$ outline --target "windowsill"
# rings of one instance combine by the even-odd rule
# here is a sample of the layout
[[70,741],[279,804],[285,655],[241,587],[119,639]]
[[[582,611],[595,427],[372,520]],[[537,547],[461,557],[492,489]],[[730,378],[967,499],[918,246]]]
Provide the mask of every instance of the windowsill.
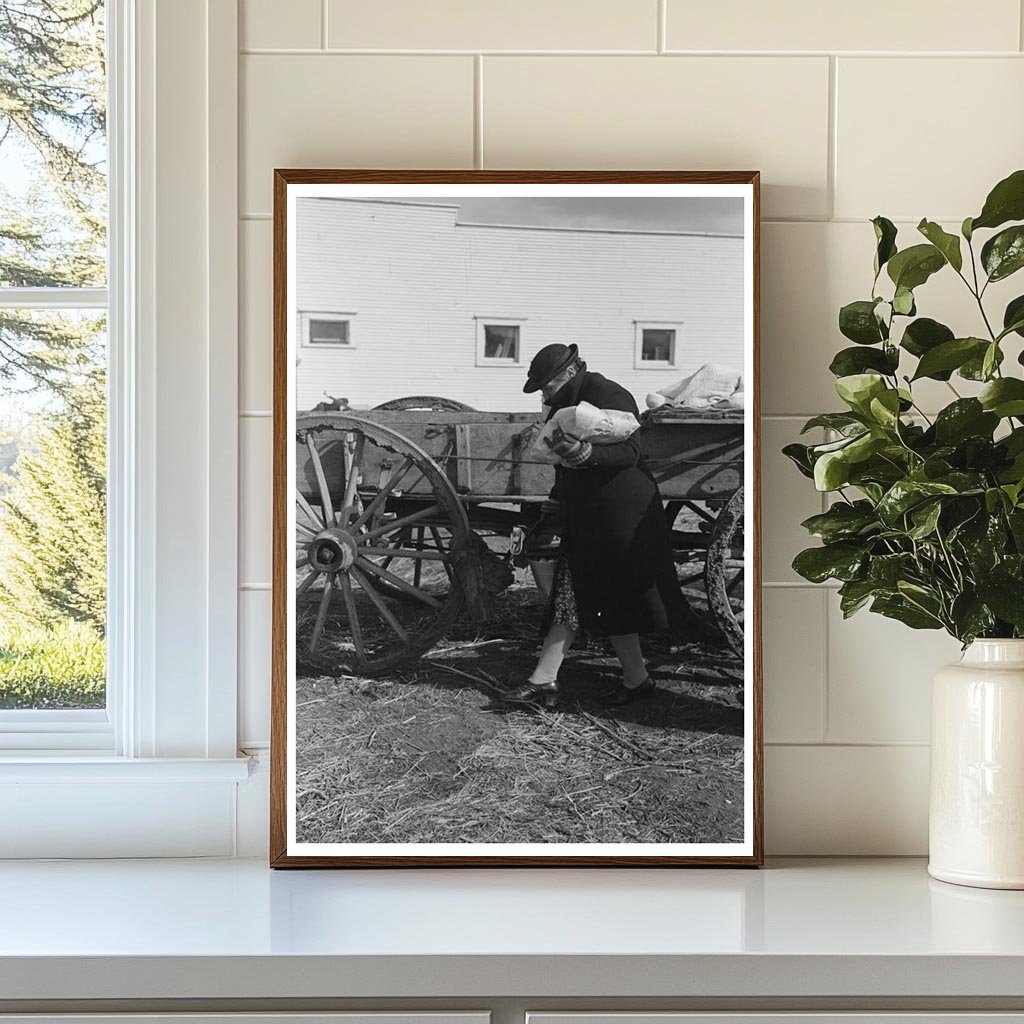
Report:
[[262,860],[140,860],[0,863],[0,905],[17,928],[0,929],[0,1000],[103,1000],[199,1000],[505,998],[825,999],[894,998],[973,1001],[1024,998],[1024,893],[967,889],[931,880],[920,858],[775,858],[762,870],[570,869],[271,871]]
[[68,751],[9,753],[0,756],[0,784],[45,781],[92,782],[139,782],[143,781],[218,782],[244,781],[250,774],[251,758],[244,756],[232,758],[131,758],[73,750]]

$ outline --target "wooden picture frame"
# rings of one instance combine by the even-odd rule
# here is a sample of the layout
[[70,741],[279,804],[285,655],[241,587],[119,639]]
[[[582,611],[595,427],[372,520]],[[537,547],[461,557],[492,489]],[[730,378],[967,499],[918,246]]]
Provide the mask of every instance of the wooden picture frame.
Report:
[[[273,549],[271,780],[270,864],[274,867],[521,866],[760,866],[763,862],[763,740],[762,736],[760,480],[759,328],[759,174],[755,171],[689,172],[493,171],[310,169],[280,169],[275,171],[273,224],[274,242],[273,315],[274,347],[273,444]],[[304,261],[304,266],[321,269],[300,272],[296,266],[297,202],[308,197],[344,199],[337,209],[356,209],[344,204],[362,201],[370,204],[357,213],[387,202],[416,206],[444,196],[489,195],[512,198],[530,195],[557,198],[582,195],[602,199],[733,197],[742,203],[744,227],[741,236],[743,294],[742,298],[743,380],[746,402],[739,429],[728,423],[713,430],[701,451],[736,452],[737,447],[724,447],[723,437],[737,438],[742,464],[735,457],[730,465],[740,465],[736,476],[717,498],[714,489],[692,492],[712,498],[701,507],[702,496],[694,503],[708,521],[738,492],[740,497],[736,521],[717,558],[720,562],[734,556],[737,544],[743,544],[737,575],[743,580],[740,599],[745,609],[745,629],[738,643],[742,680],[742,705],[730,721],[741,723],[739,745],[742,779],[742,834],[737,841],[703,843],[677,842],[558,843],[548,842],[490,842],[477,836],[467,843],[392,842],[384,835],[377,841],[333,839],[328,843],[304,841],[297,832],[296,739],[297,704],[320,709],[316,713],[303,711],[303,729],[313,735],[338,725],[329,716],[338,713],[332,703],[343,687],[353,702],[358,673],[330,672],[330,658],[354,659],[362,666],[386,662],[398,640],[368,646],[366,625],[360,625],[358,573],[380,585],[378,594],[371,585],[364,596],[375,600],[378,627],[385,631],[387,611],[398,607],[412,580],[422,589],[418,600],[453,601],[452,592],[478,586],[479,574],[463,576],[454,526],[430,527],[438,538],[434,547],[424,545],[424,528],[415,533],[416,515],[425,524],[443,516],[453,494],[459,507],[476,517],[487,504],[471,504],[482,479],[494,486],[480,457],[467,455],[477,423],[499,415],[451,411],[405,411],[390,419],[375,411],[361,417],[345,399],[334,399],[333,405],[314,414],[299,408],[312,405],[310,386],[306,386],[301,403],[297,393],[297,358],[328,359],[322,350],[329,350],[333,368],[345,359],[344,380],[355,380],[355,362],[374,346],[373,321],[380,313],[368,299],[363,312],[347,293],[328,303],[322,268],[335,266],[328,253],[341,251],[326,226],[320,234],[325,254]],[[506,346],[497,362],[523,364],[517,368],[480,366],[482,372],[509,375],[519,383],[524,380],[529,357],[537,351],[543,326],[522,309],[488,308],[475,311],[500,317],[499,325],[523,325],[522,333],[508,329],[493,336]],[[442,455],[427,453],[436,468],[429,479],[410,453],[416,446],[402,431],[416,430],[420,440],[447,431],[453,439]],[[350,784],[342,772],[336,784],[325,785],[320,774],[302,798],[306,808],[314,798],[335,813]],[[682,320],[673,309],[649,310],[631,323],[623,341],[630,364],[643,356],[635,330],[636,322],[675,323]],[[385,567],[394,563],[382,554],[359,554],[376,550],[367,527],[384,520],[376,535],[387,551],[409,551],[412,576],[399,578]],[[305,583],[308,595],[320,594],[312,627],[306,626],[301,649],[297,641],[299,601],[294,595]],[[369,446],[374,450],[395,434],[409,442],[377,465],[372,482],[362,467]],[[294,652],[308,649],[315,671],[329,665],[322,678],[302,675],[303,685],[315,686],[301,703],[296,698],[297,675]],[[341,523],[350,524],[363,547],[345,547],[357,544],[348,533],[333,546],[315,546],[312,538],[332,524],[337,534]],[[466,368],[481,364],[479,326],[467,312]],[[301,354],[297,354],[297,313],[315,321],[319,306],[324,307],[324,323],[305,331],[309,336]],[[448,591],[436,597],[422,581],[439,563],[449,577]],[[301,273],[321,274],[303,310],[297,305],[296,289]],[[628,736],[618,734],[616,723],[598,722],[613,747],[617,742],[626,762],[631,757]],[[536,498],[530,490],[531,464],[514,469],[515,489]],[[494,687],[496,676],[462,672],[466,686]],[[413,464],[420,475],[406,493],[391,474],[410,471]],[[338,764],[345,764],[345,747],[325,735],[325,749],[334,750]],[[401,693],[402,682],[368,680],[364,683],[373,694],[381,684]],[[423,501],[433,502],[425,507],[412,504],[416,487],[435,488]],[[344,641],[350,611],[354,614],[355,627],[350,656]],[[367,435],[350,427],[351,422],[361,422],[366,416],[377,417]],[[397,282],[402,291],[427,289],[430,281],[417,279],[416,283]],[[642,759],[638,765],[622,763],[622,773],[649,774]],[[665,351],[666,336],[652,337],[652,354]],[[735,597],[726,593],[726,616],[735,612]],[[291,483],[301,480],[300,492],[312,496],[295,498]],[[384,206],[377,231],[399,229],[387,226]],[[418,264],[429,275],[433,259],[420,258]],[[655,229],[635,234],[695,234],[681,231],[662,232]],[[302,622],[307,623],[314,611],[303,603]],[[459,666],[451,666],[450,682],[459,683]],[[410,636],[403,619],[390,627]],[[535,715],[535,722],[544,723],[544,710],[522,712]],[[335,324],[352,309],[353,323]],[[682,428],[661,434],[682,438]],[[342,623],[327,641],[335,619]],[[364,261],[371,262],[379,257],[368,251]],[[709,598],[707,616],[712,616],[714,599]],[[379,787],[370,786],[372,798],[379,796]],[[726,470],[705,472],[725,478]],[[387,827],[397,832],[397,816]],[[525,363],[518,347],[526,343]],[[642,373],[663,380],[649,368]],[[714,418],[709,414],[698,420],[703,424]],[[509,497],[512,485],[498,494]],[[331,586],[343,591],[339,601]],[[384,495],[373,510],[373,498]],[[720,741],[734,742],[736,737],[725,736]],[[689,345],[692,332],[687,330],[685,344]],[[309,369],[310,380],[321,380]],[[396,511],[384,511],[397,501]],[[677,374],[674,349],[672,371]],[[413,536],[418,536],[418,547],[413,548]],[[359,817],[348,808],[349,819]],[[713,524],[703,532],[716,532]],[[439,499],[437,490],[448,488]],[[372,734],[363,739],[376,743]],[[428,604],[425,615],[434,614]],[[362,399],[356,394],[356,408]],[[390,289],[397,285],[389,278]],[[358,345],[348,344],[358,337]],[[305,811],[303,821],[311,820]]]

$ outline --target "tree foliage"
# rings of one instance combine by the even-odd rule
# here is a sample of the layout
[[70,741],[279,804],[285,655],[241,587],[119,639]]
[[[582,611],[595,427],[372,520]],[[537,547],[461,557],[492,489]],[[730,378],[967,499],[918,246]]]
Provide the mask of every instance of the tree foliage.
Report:
[[[106,174],[105,163],[106,100],[103,7],[101,0],[0,0],[0,145],[10,160],[35,177],[24,196],[0,186],[0,287],[80,287],[105,283]],[[95,359],[79,332],[62,332],[34,317],[8,310],[0,313],[0,386],[68,394]]]
[[58,413],[36,439],[35,450],[19,457],[11,484],[0,501],[0,555],[5,569],[0,584],[0,603],[7,609],[7,618],[52,625],[68,618],[90,624],[101,634],[105,627],[105,568],[106,426],[104,380],[98,375],[80,387],[65,412]]
[[[1016,347],[1015,368],[1024,362],[1016,336],[1024,334],[1024,294],[1010,301],[995,328],[983,301],[990,283],[1010,277],[1024,266],[1024,224],[1002,225],[1024,219],[1024,171],[1017,171],[993,187],[979,216],[965,220],[958,236],[925,219],[917,227],[927,241],[899,250],[895,224],[880,215],[873,220],[876,242],[871,298],[850,303],[839,311],[839,331],[856,345],[841,351],[832,362],[836,390],[846,409],[813,417],[803,429],[825,428],[832,436],[821,445],[790,444],[783,451],[819,490],[836,496],[827,511],[802,523],[823,544],[798,553],[792,567],[810,581],[837,580],[844,617],[866,607],[918,629],[944,629],[966,644],[979,637],[1024,637],[1024,382],[1018,369],[1008,371],[1007,348]],[[915,290],[938,272],[955,273],[973,297],[980,315],[979,337],[917,314]],[[918,391],[926,382],[940,382],[954,398],[932,418],[921,410]],[[977,231],[1001,229],[983,244],[979,258],[973,249]],[[977,394],[961,395],[953,375],[973,386]],[[878,285],[884,270],[890,281],[884,292]]]

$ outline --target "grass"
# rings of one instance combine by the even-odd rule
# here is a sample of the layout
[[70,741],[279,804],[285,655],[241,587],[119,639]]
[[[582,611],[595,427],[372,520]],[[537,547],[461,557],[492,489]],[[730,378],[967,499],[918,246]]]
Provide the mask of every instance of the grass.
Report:
[[49,628],[17,626],[0,622],[0,709],[103,708],[105,701],[105,644],[103,638],[87,625],[70,621]]

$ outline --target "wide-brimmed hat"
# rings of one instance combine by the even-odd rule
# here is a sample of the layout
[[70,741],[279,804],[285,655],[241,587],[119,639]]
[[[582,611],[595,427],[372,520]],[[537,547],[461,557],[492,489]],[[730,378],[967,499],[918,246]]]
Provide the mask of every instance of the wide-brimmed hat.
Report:
[[530,363],[527,381],[523,388],[523,393],[532,393],[539,390],[572,363],[578,357],[578,346],[574,344],[567,345],[555,343],[546,346],[537,352]]

